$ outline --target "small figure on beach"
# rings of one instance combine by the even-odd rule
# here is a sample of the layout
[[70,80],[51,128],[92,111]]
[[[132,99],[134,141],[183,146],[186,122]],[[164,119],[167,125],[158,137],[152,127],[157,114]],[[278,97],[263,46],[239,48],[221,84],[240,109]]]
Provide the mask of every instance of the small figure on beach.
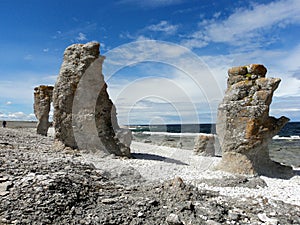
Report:
[[180,141],[177,145],[177,149],[178,148],[182,149],[183,145],[182,141],[181,143]]
[[5,121],[2,122],[2,127],[5,128],[7,124],[7,122]]

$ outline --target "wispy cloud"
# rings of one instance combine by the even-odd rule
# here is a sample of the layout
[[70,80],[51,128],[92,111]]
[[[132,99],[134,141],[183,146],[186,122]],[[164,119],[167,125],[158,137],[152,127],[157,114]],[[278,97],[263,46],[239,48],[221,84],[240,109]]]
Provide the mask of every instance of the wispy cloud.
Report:
[[181,42],[182,45],[190,49],[197,48],[201,48],[206,46],[210,43],[209,42],[204,40],[205,39],[194,38],[190,38],[192,39],[186,39]]
[[272,41],[273,37],[264,37],[265,33],[275,27],[281,29],[291,24],[300,24],[300,1],[296,0],[279,0],[281,1],[272,2],[268,4],[254,4],[252,7],[247,9],[243,8],[238,9],[224,20],[219,20],[217,16],[210,20],[205,19],[199,23],[199,30],[190,35],[183,43],[187,43],[189,48],[199,48],[203,47],[203,42],[209,42],[224,43],[236,46],[244,46],[248,44],[259,46],[261,43],[265,45]]
[[164,20],[158,23],[159,24],[154,24],[147,27],[148,30],[156,32],[162,32],[168,34],[173,34],[177,31],[178,27],[178,25],[173,25],[171,24],[167,21]]
[[58,76],[50,76],[46,74],[36,74],[28,72],[24,72],[21,74],[17,74],[17,77],[27,77],[27,80],[20,80],[10,77],[12,80],[6,79],[8,80],[2,80],[0,84],[0,120],[35,120],[35,117],[33,113],[33,97],[34,87],[42,84],[49,85],[53,85],[57,77]]
[[286,68],[287,68],[291,71],[294,71],[297,75],[297,73],[299,74],[300,67],[299,63],[294,63],[296,62],[300,62],[300,42],[298,45],[294,47],[291,51],[286,52],[286,53],[282,59],[280,63],[281,64]]
[[31,113],[29,114],[27,114],[23,112],[17,112],[9,113],[5,114],[7,113],[1,113],[0,111],[0,120],[18,121],[32,121],[36,120],[36,119],[35,115]]
[[300,100],[300,96],[279,97],[277,97],[275,96],[272,105],[271,110],[271,114],[276,116],[278,117],[283,115],[295,121],[299,121],[300,110],[300,106],[299,104]]
[[80,32],[76,38],[76,40],[80,41],[84,41],[87,40],[86,34],[85,34],[81,32]]
[[91,23],[87,22],[79,25],[75,28],[70,30],[62,31],[61,30],[57,31],[55,35],[51,37],[54,39],[69,40],[73,42],[76,40],[77,41],[82,41],[87,40],[87,33],[95,31],[97,28],[97,24],[95,23]]
[[[54,85],[55,81],[58,77],[54,75],[40,74],[36,74],[28,72],[21,72],[23,73],[16,74],[15,73],[16,77],[26,77],[29,79],[25,80],[19,80],[15,78],[9,79],[8,77],[6,80],[2,80],[0,84],[0,94],[1,98],[6,99],[6,103],[12,102],[17,103],[16,101],[18,101],[18,103],[25,103],[31,105],[32,105],[33,101],[33,88],[42,84],[47,85]],[[1,110],[1,106],[0,104],[0,108]],[[8,105],[10,104],[5,104]]]
[[29,61],[33,60],[34,59],[33,55],[29,54],[25,56],[24,55],[24,60]]
[[41,83],[42,82],[45,84],[50,85],[54,85],[54,84],[56,81],[58,77],[58,75],[48,75],[46,76],[41,79]]
[[[217,103],[222,99],[222,91],[220,88],[219,83],[200,58],[187,49],[180,46],[169,43],[158,41],[148,40],[146,41],[134,42],[112,50],[106,53],[106,60],[103,66],[103,72],[107,80],[111,97],[117,105],[118,115],[125,124],[129,114],[132,115],[131,111],[136,109],[136,102],[143,101],[145,107],[149,107],[155,109],[151,115],[156,111],[156,115],[162,112],[164,114],[168,112],[168,107],[172,106],[181,120],[198,123],[198,114],[204,114],[203,110],[213,110],[212,114],[216,114]],[[147,110],[143,113],[136,113],[135,120],[143,119]],[[206,107],[198,107],[202,106],[206,103]],[[143,100],[147,99],[147,103]],[[212,122],[207,120],[204,122]],[[151,117],[146,118],[151,119]]]
[[[295,109],[299,109],[300,89],[300,79],[295,76],[296,71],[290,69],[295,69],[299,65],[294,65],[289,68],[287,65],[294,63],[295,61],[300,55],[296,54],[297,50],[296,48],[295,50],[290,52],[275,50],[254,50],[250,54],[234,53],[225,55],[211,56],[203,56],[202,58],[208,65],[211,71],[220,83],[225,89],[228,68],[234,66],[245,65],[251,63],[263,63],[268,69],[267,77],[276,77],[281,78],[281,82],[274,94],[273,102],[270,108],[272,116],[279,117],[284,115],[295,121],[299,121],[300,110]],[[290,54],[295,58],[288,58]],[[281,62],[284,58],[285,63]]]
[[158,39],[163,40],[161,39],[171,36],[169,35],[173,35],[178,32],[179,25],[175,25],[165,20],[163,20],[158,23],[154,24],[152,24],[134,32],[135,33],[124,32],[119,35],[121,39],[122,38],[125,39],[129,39],[137,41],[155,39],[155,37]]

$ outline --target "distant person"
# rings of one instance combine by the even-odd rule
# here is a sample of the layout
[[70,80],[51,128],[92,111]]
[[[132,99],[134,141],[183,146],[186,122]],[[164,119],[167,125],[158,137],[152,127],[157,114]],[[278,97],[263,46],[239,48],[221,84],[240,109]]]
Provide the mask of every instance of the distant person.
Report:
[[182,142],[180,142],[177,144],[177,148],[178,148],[182,149],[183,145]]
[[4,120],[2,123],[3,128],[5,128],[7,124],[6,120],[5,122]]

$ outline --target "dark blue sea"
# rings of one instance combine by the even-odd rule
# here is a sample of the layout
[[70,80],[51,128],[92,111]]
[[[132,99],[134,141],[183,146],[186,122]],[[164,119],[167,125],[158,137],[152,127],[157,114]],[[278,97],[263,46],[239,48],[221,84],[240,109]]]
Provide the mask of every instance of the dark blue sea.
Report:
[[[167,124],[165,125],[132,125],[130,126],[133,132],[139,132],[143,131],[152,132],[159,132],[178,133],[211,133],[215,134],[216,132],[216,128],[215,124],[186,124],[182,125],[178,124]],[[288,122],[282,129],[278,134],[279,137],[293,137],[295,138],[300,137],[300,122]]]

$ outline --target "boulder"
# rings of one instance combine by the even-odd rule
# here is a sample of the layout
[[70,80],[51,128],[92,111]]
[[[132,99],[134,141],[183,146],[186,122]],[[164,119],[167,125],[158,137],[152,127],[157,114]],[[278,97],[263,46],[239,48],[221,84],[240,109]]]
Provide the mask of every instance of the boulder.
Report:
[[40,85],[40,86],[34,88],[34,113],[37,119],[38,119],[37,128],[37,134],[47,136],[48,129],[50,125],[49,120],[49,114],[52,100],[53,90],[53,86]]
[[107,85],[104,80],[102,72],[102,65],[105,57],[100,55],[99,48],[100,44],[96,42],[92,42],[85,44],[75,44],[70,46],[65,50],[63,63],[60,70],[59,76],[55,85],[53,95],[55,138],[63,143],[67,147],[96,151],[105,155],[109,154],[113,154],[121,156],[130,156],[130,149],[120,142],[114,131],[114,126],[118,128],[115,108],[107,92]]
[[204,156],[215,156],[215,135],[213,134],[201,134],[195,138],[194,143],[195,141],[194,150],[194,154]]
[[216,129],[222,152],[222,160],[217,168],[234,173],[254,175],[255,174],[261,174],[274,177],[281,176],[291,176],[291,168],[272,161],[269,156],[268,144],[271,140],[289,120],[284,116],[278,119],[269,116],[269,109],[274,92],[277,88],[281,80],[278,78],[265,78],[267,70],[263,65],[256,64],[252,64],[247,66],[230,68],[228,72],[228,86],[223,100],[218,107],[218,115]]
[[132,140],[132,134],[131,130],[123,128],[122,128],[115,130],[116,136],[116,138],[120,139],[119,140],[124,146],[129,148],[131,144]]
[[228,81],[227,83],[228,87],[234,84],[244,80],[246,79],[248,80],[258,78],[265,77],[267,70],[263,65],[259,64],[249,64],[251,65],[243,66],[233,67],[228,70]]

